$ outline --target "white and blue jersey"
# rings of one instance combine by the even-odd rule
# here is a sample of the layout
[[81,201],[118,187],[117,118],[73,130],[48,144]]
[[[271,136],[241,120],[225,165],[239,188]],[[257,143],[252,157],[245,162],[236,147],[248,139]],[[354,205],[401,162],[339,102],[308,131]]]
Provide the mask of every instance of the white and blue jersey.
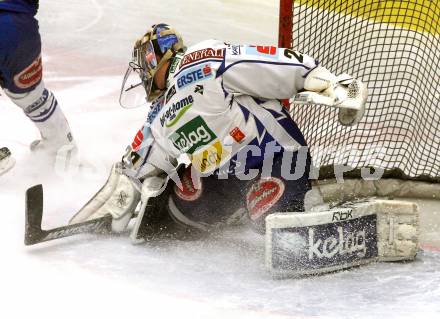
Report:
[[261,151],[247,158],[247,168],[257,167],[263,163],[266,145],[270,142],[275,142],[283,150],[295,151],[306,144],[303,135],[279,101],[290,98],[303,88],[305,75],[318,64],[313,58],[289,49],[258,46],[230,45],[217,40],[208,40],[191,47],[175,57],[170,68],[165,94],[156,102],[149,116],[148,127],[148,135],[153,138],[143,145],[137,143],[133,147],[145,161],[157,166],[154,157],[149,160],[144,158],[151,147],[168,158],[177,158],[182,154],[188,155],[194,167],[202,173],[209,174],[224,166],[236,163],[239,152],[249,145],[257,146]]
[[[132,158],[139,169],[138,176],[157,173],[159,168],[167,172],[182,154],[187,155],[193,164],[185,170],[178,172],[182,187],[174,185],[168,201],[168,211],[178,220],[185,224],[203,229],[212,225],[228,222],[236,212],[246,211],[258,230],[264,232],[264,217],[275,211],[302,211],[305,193],[310,189],[309,175],[311,159],[302,133],[279,100],[290,98],[303,88],[306,75],[317,66],[317,62],[311,57],[289,49],[259,46],[229,45],[214,39],[197,44],[176,55],[170,66],[166,92],[152,104],[146,124],[136,137],[132,145]],[[196,184],[189,170],[197,170],[201,179]],[[270,171],[265,171],[265,162],[270,156],[272,160]],[[247,178],[251,170],[259,173],[251,179]],[[285,166],[284,157],[290,161]]]

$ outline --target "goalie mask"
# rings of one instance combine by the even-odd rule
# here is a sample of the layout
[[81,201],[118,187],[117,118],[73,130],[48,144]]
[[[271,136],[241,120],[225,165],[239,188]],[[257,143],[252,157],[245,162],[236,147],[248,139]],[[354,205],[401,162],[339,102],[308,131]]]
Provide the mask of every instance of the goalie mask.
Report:
[[121,90],[120,99],[121,106],[128,108],[137,107],[152,101],[162,94],[165,89],[158,89],[154,82],[154,77],[157,71],[180,50],[184,49],[182,38],[176,31],[166,24],[158,24],[151,27],[142,38],[136,41],[133,51],[132,59],[126,72]]

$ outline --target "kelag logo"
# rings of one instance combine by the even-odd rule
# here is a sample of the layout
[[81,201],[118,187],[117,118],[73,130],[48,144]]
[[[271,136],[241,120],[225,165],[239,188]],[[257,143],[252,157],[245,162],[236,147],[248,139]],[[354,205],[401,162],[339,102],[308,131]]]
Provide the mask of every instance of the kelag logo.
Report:
[[169,137],[175,147],[182,152],[192,154],[199,148],[203,146],[207,145],[211,142],[217,137],[210,129],[205,122],[199,115],[184,125],[177,130]]
[[179,89],[196,82],[212,77],[213,75],[212,68],[211,70],[210,64],[206,64],[202,67],[198,66],[200,67],[191,68],[181,74],[179,78],[177,80],[177,85]]
[[[339,265],[349,264],[376,257],[378,256],[377,223],[377,216],[374,214],[320,225],[278,228],[273,231],[273,247],[279,247],[273,253],[272,257],[273,265],[277,269],[305,270],[332,267]],[[350,209],[345,209],[336,213],[342,213],[343,219],[347,218],[352,213]],[[295,245],[285,245],[287,238],[290,243],[295,243]]]
[[179,120],[185,113],[193,104],[194,100],[192,95],[190,95],[186,97],[177,102],[172,104],[164,113],[161,117],[160,120],[162,126],[170,127],[176,124]]

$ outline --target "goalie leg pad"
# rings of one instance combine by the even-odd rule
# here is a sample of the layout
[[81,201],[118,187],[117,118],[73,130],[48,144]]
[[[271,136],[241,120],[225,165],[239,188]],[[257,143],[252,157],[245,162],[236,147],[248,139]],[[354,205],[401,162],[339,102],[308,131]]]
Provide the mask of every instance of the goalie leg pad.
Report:
[[396,201],[375,200],[361,203],[355,203],[327,211],[304,213],[277,213],[268,216],[266,220],[267,229],[266,236],[266,265],[274,277],[294,277],[324,273],[348,268],[377,261],[390,261],[413,260],[417,254],[419,229],[419,213],[415,203]]
[[388,201],[385,200],[376,202],[376,210],[378,213],[378,261],[396,261],[413,260],[416,256],[419,244],[418,240],[420,233],[420,226],[419,213],[417,205],[409,203],[404,205],[397,201]]
[[128,224],[139,202],[141,194],[129,177],[122,173],[122,167],[121,163],[117,163],[113,167],[109,178],[106,183],[101,189],[77,214],[73,216],[69,223],[70,224],[74,224],[102,217],[108,214],[111,214],[113,218],[112,225],[112,230],[116,232],[120,232],[124,230]]

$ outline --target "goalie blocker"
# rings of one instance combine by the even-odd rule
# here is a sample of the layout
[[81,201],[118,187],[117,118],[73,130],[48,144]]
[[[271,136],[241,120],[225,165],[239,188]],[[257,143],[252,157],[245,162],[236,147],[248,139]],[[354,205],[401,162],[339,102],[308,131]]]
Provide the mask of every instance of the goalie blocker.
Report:
[[377,261],[398,261],[413,260],[417,254],[419,229],[419,212],[416,204],[408,202],[389,200],[372,200],[367,202],[352,203],[338,208],[327,211],[304,213],[278,213],[270,215],[266,218],[266,265],[274,277],[296,277],[304,275],[312,275],[335,271]]

